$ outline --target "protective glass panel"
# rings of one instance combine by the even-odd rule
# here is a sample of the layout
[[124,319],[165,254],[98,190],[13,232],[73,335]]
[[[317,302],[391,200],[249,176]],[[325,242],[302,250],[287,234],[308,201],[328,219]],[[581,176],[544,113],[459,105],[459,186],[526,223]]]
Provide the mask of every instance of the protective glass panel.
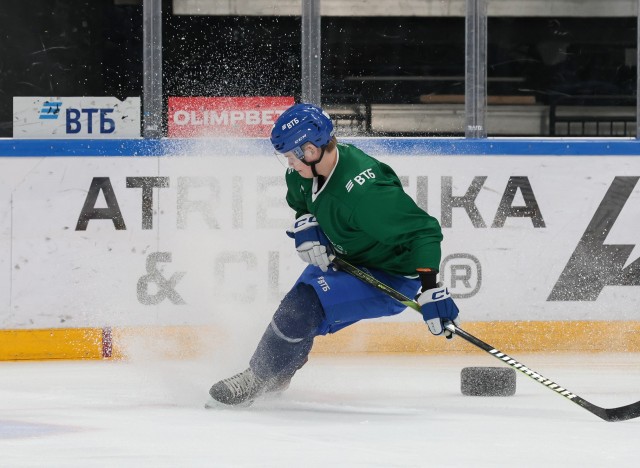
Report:
[[620,0],[604,2],[587,0],[579,2],[564,0],[546,1],[547,7],[539,8],[540,3],[532,0],[489,0],[487,80],[488,107],[486,123],[489,136],[571,136],[579,137],[608,136],[635,136],[636,120],[636,61],[637,23],[635,2]]
[[201,1],[188,3],[177,1],[165,16],[163,34],[163,92],[168,102],[167,131],[168,137],[215,136],[244,136],[265,137],[281,111],[287,108],[301,92],[301,35],[300,2],[288,4],[286,9],[278,12],[275,6],[278,2],[238,2],[234,3]]
[[[81,0],[3,0],[0,9],[0,137],[47,137],[46,132],[53,132],[53,137],[108,137],[120,131],[120,121],[113,118],[114,102],[129,97],[140,98],[142,88],[142,2],[121,0],[109,1]],[[78,99],[82,97],[114,98],[95,101]],[[125,128],[127,137],[139,130],[134,128]],[[69,118],[66,125],[62,122],[61,111],[64,116],[68,110]],[[128,124],[139,127],[138,119],[132,119]],[[133,101],[130,108],[140,108]]]
[[338,135],[419,136],[459,135],[464,133],[464,16],[450,16],[445,9],[435,13],[429,8],[404,10],[401,4],[392,16],[322,16],[322,102],[337,123]]

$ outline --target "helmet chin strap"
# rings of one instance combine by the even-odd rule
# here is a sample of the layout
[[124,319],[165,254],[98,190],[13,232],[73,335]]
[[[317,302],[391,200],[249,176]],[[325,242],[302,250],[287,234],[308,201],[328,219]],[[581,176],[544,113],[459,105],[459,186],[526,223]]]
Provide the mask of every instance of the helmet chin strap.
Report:
[[300,160],[306,165],[311,168],[313,176],[318,177],[319,175],[316,170],[316,164],[320,163],[325,153],[326,146],[322,146],[324,147],[321,147],[321,154],[318,160],[315,161],[310,163],[304,160],[305,159]]

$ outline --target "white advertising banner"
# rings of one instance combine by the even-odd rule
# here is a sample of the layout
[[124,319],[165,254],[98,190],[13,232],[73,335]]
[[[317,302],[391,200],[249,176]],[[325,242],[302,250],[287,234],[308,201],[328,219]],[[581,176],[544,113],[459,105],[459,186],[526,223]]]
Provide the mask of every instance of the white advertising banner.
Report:
[[[223,316],[267,323],[279,301],[304,268],[285,232],[294,215],[285,204],[284,168],[272,157],[244,156],[237,150],[230,156],[0,158],[0,296],[3,328],[26,328],[210,323]],[[377,156],[395,169],[409,194],[442,223],[444,236],[441,272],[459,304],[462,321],[529,320],[640,320],[640,157],[478,156]],[[416,321],[414,312],[405,312],[389,321]]]
[[13,97],[13,138],[52,138],[69,139],[74,138],[91,139],[140,138],[140,97],[131,97],[122,101],[114,97]]

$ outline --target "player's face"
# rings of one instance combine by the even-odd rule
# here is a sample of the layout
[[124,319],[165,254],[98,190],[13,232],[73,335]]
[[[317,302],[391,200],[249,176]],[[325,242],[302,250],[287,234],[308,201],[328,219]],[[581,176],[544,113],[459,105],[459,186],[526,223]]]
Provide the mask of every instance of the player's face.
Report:
[[[311,168],[303,162],[292,152],[289,152],[284,155],[286,157],[288,166],[292,168],[305,178],[314,178]],[[306,162],[310,163],[318,159],[317,148],[310,144],[303,145],[304,159]]]

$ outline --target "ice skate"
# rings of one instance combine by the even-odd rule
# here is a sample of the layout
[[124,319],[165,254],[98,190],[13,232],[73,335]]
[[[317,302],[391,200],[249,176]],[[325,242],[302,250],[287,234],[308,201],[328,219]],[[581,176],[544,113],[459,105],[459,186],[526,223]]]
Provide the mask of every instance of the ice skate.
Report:
[[248,407],[257,399],[266,394],[278,395],[285,391],[289,386],[291,381],[292,375],[272,378],[267,380],[263,380],[256,376],[252,369],[248,369],[229,378],[221,380],[212,386],[209,392],[211,398],[205,405],[206,408],[212,408],[228,406]]
[[265,382],[255,375],[251,368],[247,368],[246,370],[231,377],[221,380],[212,386],[209,393],[213,401],[208,402],[205,406],[210,407],[220,404],[231,406],[248,406],[261,394],[265,391]]

